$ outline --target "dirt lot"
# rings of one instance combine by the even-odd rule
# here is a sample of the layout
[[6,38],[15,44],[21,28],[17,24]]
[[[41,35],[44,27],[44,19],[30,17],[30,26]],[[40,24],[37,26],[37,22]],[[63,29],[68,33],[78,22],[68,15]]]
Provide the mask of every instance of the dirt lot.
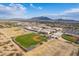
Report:
[[11,27],[13,28],[4,28],[0,29],[0,56],[7,56],[20,55],[24,55],[24,51],[17,45],[12,41],[11,37],[13,37],[17,36],[22,35],[29,32],[30,31],[25,31],[24,29],[16,27]]
[[10,37],[22,35],[30,31],[26,31],[25,33],[25,30],[21,28],[17,27],[13,27],[11,28],[6,28],[0,29],[0,32]]

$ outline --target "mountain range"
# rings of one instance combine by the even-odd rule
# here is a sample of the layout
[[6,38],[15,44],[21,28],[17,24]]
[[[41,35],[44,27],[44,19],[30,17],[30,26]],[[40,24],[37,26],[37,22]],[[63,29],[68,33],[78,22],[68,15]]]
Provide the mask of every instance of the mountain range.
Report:
[[75,20],[67,19],[60,19],[62,18],[58,19],[54,19],[46,16],[38,16],[40,17],[35,17],[27,19],[19,18],[7,19],[0,19],[0,21],[4,21],[8,20],[9,21],[25,21],[23,22],[28,21],[37,21],[50,22],[57,22],[70,23],[79,23],[79,21]]
[[43,16],[39,16],[41,17],[34,17],[27,20],[34,21],[42,21],[47,22],[45,21],[54,22],[58,22],[71,23],[79,23],[79,21],[75,20],[67,19],[55,19]]

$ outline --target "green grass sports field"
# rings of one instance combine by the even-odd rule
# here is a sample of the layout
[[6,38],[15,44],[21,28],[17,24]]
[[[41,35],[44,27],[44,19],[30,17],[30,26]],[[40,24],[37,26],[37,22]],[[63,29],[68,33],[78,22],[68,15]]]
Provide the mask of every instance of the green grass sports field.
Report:
[[43,41],[47,41],[47,37],[36,33],[30,33],[28,34],[27,34],[16,37],[15,41],[16,39],[16,43],[17,42],[21,45],[26,48],[28,48],[37,44],[39,44],[43,42]]

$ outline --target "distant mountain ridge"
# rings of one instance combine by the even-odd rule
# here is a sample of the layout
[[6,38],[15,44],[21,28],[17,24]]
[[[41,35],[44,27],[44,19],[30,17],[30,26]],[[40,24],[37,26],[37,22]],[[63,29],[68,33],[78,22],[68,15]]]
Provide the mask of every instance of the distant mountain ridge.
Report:
[[53,20],[51,18],[43,16],[39,16],[41,17],[34,17],[28,20],[48,20],[46,21],[51,20]]
[[68,23],[79,23],[79,21],[67,19],[56,19],[55,22],[59,22]]
[[0,19],[2,21],[7,21],[5,20],[12,21],[25,21],[23,22],[28,21],[37,21],[50,22],[58,22],[63,23],[61,22],[66,23],[79,23],[79,21],[75,20],[67,19],[54,19],[47,16],[38,16],[40,17],[35,17],[27,19],[19,18],[6,19]]
[[42,16],[38,17],[34,17],[29,19],[29,20],[36,21],[45,21],[54,22],[58,22],[71,23],[79,23],[79,21],[68,19],[53,19],[48,17]]

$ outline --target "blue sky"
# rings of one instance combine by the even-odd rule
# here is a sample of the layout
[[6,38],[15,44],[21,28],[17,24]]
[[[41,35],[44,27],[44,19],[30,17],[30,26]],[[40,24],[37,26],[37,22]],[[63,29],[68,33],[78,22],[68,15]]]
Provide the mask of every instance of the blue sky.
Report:
[[79,4],[77,3],[15,3],[17,4],[11,3],[5,3],[7,4],[3,3],[1,4],[0,5],[0,18],[28,18],[40,16],[47,16],[53,18],[61,18],[70,19],[74,19],[78,20],[79,18]]

